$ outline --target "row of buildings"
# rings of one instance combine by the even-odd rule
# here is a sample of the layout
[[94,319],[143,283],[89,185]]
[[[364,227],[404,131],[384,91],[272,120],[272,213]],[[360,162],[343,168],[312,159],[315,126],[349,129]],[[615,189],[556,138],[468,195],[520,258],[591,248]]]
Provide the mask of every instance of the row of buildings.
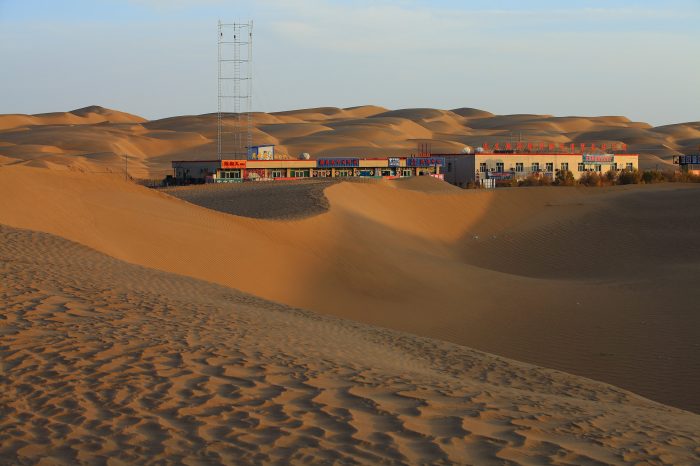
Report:
[[324,158],[304,160],[287,159],[275,160],[217,160],[195,161],[172,161],[175,180],[184,183],[203,183],[207,182],[220,183],[251,181],[283,180],[311,178],[363,177],[384,178],[393,178],[419,176],[432,176],[442,179],[441,169],[445,164],[445,157],[419,157],[358,158],[354,157]]
[[277,159],[271,157],[242,160],[214,160],[172,161],[175,182],[181,184],[198,183],[224,183],[250,181],[284,180],[310,178],[364,177],[379,178],[400,178],[418,176],[432,176],[462,187],[474,184],[489,184],[488,180],[520,179],[532,175],[554,177],[558,171],[570,171],[577,180],[584,172],[594,171],[604,173],[609,171],[638,170],[638,154],[603,151],[588,152],[582,146],[581,153],[575,153],[573,146],[570,151],[551,151],[482,150],[459,154],[424,154],[419,156],[375,158],[343,157],[308,159]]

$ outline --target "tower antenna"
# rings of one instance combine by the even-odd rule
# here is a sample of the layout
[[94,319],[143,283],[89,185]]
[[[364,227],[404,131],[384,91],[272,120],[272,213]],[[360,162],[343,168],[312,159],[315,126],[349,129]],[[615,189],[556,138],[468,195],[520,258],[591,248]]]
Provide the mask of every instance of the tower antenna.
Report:
[[217,130],[217,156],[219,160],[226,159],[246,159],[252,144],[252,131],[253,127],[252,110],[252,51],[253,21],[226,23],[218,21],[218,95]]

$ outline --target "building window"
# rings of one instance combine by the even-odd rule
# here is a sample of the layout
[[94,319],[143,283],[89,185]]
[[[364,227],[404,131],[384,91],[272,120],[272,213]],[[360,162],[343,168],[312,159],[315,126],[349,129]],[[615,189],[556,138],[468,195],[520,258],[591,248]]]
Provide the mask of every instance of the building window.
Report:
[[532,163],[531,170],[533,172],[539,172],[540,170],[540,164],[536,162],[534,163]]
[[634,163],[628,163],[626,164],[626,168],[628,171],[632,171],[634,169],[633,164]]
[[485,163],[480,163],[479,166],[479,171],[483,173],[487,171],[487,164]]
[[569,170],[569,164],[567,163],[561,163],[561,171],[566,172]]
[[546,172],[554,173],[554,164],[551,162],[547,163],[546,164]]
[[447,169],[448,172],[451,172],[452,170],[452,162],[448,162]]
[[402,171],[402,176],[406,177],[410,177],[412,174],[410,169],[406,169]]
[[582,172],[586,171],[585,164],[583,163],[578,163],[578,172]]
[[221,178],[226,179],[239,179],[241,178],[241,174],[240,170],[234,170],[232,171],[222,171],[221,174]]
[[602,171],[602,165],[599,164],[595,166],[595,171],[600,172]]
[[274,170],[272,170],[271,175],[272,178],[279,178],[283,177],[282,172],[282,170],[276,169]]
[[497,162],[496,165],[496,172],[504,172],[504,163],[502,162]]
[[618,170],[618,165],[617,163],[613,163],[611,166],[611,170],[616,171]]
[[520,162],[517,162],[515,166],[515,171],[518,172],[523,172],[524,170],[524,164]]

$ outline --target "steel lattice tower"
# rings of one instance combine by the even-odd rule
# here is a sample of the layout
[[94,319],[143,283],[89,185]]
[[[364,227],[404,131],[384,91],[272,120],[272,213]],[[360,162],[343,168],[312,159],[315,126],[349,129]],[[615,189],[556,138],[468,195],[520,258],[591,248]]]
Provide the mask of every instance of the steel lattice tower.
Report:
[[246,159],[252,143],[252,37],[253,21],[244,22],[224,23],[218,21],[218,102],[217,125],[217,153],[218,159]]

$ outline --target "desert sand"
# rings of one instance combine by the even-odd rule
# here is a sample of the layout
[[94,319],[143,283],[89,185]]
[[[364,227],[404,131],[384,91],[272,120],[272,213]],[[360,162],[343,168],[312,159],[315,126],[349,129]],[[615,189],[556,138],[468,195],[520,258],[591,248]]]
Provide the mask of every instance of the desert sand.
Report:
[[652,461],[657,464],[694,464],[698,459],[700,416],[652,402],[613,386],[471,350],[461,346],[297,310],[207,282],[132,265],[57,236],[2,226],[0,232],[2,318],[2,390],[0,394],[0,464],[214,464],[307,463],[388,464],[463,463],[478,464],[620,464]]
[[324,191],[331,208],[325,213],[294,221],[275,221],[221,214],[124,181],[116,176],[6,166],[0,173],[0,224],[55,234],[125,261],[231,287],[270,300],[317,312],[440,339],[604,381],[678,407],[700,412],[696,388],[700,380],[697,298],[692,294],[700,251],[693,241],[700,225],[698,186],[677,184],[594,189],[577,188],[464,191],[447,186],[447,191],[427,192],[445,183],[421,178],[406,182],[334,184]]
[[[418,143],[428,143],[434,152],[452,153],[461,151],[464,146],[516,140],[567,143],[591,142],[612,144],[627,143],[630,151],[640,153],[640,168],[670,168],[672,156],[684,151],[696,151],[700,141],[700,121],[655,127],[620,116],[586,116],[555,117],[551,115],[495,115],[483,110],[464,108],[445,110],[424,108],[392,110],[370,105],[343,109],[330,107],[254,114],[254,140],[256,144],[275,144],[278,155],[295,158],[307,151],[313,158],[325,156],[352,156],[379,157],[405,155],[416,152]],[[170,160],[209,159],[216,153],[216,114],[173,117],[150,121],[138,116],[97,106],[91,106],[67,112],[31,115],[0,115],[0,164],[22,163],[32,166],[59,169],[71,168],[91,172],[124,172],[124,153],[129,156],[129,174],[137,178],[162,178],[171,172]]]
[[[623,464],[627,463],[700,464],[700,324],[696,279],[700,264],[700,186],[679,184],[601,188],[526,188],[467,192],[430,178],[371,182],[259,183],[150,190],[125,180],[123,154],[129,154],[129,176],[156,179],[170,172],[170,160],[213,157],[216,115],[185,116],[153,121],[95,106],[64,113],[0,116],[0,464],[297,463]],[[654,128],[622,117],[554,117],[547,115],[494,115],[481,110],[388,109],[368,106],[344,109],[322,108],[255,115],[256,142],[277,144],[278,154],[399,156],[415,151],[418,142],[430,142],[433,151],[455,152],[471,142],[504,140],[517,132],[537,140],[623,142],[642,154],[641,168],[664,166],[675,151],[692,149],[700,142],[700,122]]]
[[430,178],[374,183],[333,183],[320,194],[314,183],[281,194],[301,199],[313,193],[306,215],[240,216],[214,210],[243,196],[249,208],[268,209],[271,191],[257,199],[246,185],[188,201],[130,183],[113,174],[44,169],[17,164],[0,167],[1,334],[0,456],[6,463],[149,462],[217,463],[304,462],[412,463],[621,464],[625,463],[694,464],[700,460],[700,420],[697,387],[700,382],[699,328],[694,278],[700,261],[700,249],[693,244],[700,221],[700,188],[681,184],[605,188],[528,188],[465,192]]

